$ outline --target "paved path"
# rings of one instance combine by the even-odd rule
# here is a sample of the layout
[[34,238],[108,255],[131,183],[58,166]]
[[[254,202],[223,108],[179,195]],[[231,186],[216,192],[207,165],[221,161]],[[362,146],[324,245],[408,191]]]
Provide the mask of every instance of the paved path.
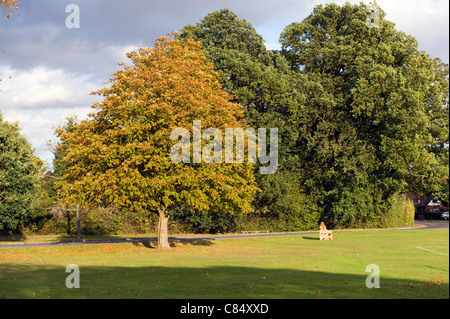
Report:
[[435,229],[448,229],[449,227],[449,222],[447,221],[417,221],[416,220],[415,225],[422,225],[426,227],[424,228]]
[[[45,242],[0,244],[0,248],[25,248],[29,247],[52,246],[86,245],[98,244],[117,243],[150,242],[156,242],[158,238],[152,237],[146,237],[144,238],[123,238],[99,240],[73,241]],[[199,241],[216,240],[235,239],[248,238],[273,237],[299,235],[307,235],[318,234],[318,231],[307,231],[305,232],[271,233],[255,234],[216,235],[202,236],[178,237],[169,237],[169,241]],[[338,230],[333,230],[334,233],[357,231],[372,231],[395,230],[426,229],[442,229],[449,228],[449,222],[439,221],[416,221],[414,226],[408,227],[385,229],[360,229]]]

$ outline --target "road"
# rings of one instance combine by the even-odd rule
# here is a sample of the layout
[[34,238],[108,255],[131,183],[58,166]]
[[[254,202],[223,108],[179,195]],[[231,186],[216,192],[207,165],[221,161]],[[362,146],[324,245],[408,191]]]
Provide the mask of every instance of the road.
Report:
[[[112,243],[155,242],[157,239],[153,237],[147,237],[143,238],[123,238],[99,240],[71,241],[48,242],[30,243],[22,243],[0,244],[0,249],[5,248],[25,248],[30,247],[53,246],[87,245]],[[254,234],[215,235],[203,236],[177,237],[169,237],[169,241],[199,241],[216,240],[235,239],[248,238],[273,237],[299,235],[309,235],[318,234],[318,231],[308,231],[306,232],[272,233]],[[413,227],[394,228],[394,230],[425,229],[449,229],[449,222],[441,221],[416,221]],[[335,233],[354,231],[382,231],[386,229],[357,229],[353,230],[332,230]]]
[[447,221],[417,221],[416,220],[415,225],[422,225],[429,229],[448,229],[449,227],[449,222]]

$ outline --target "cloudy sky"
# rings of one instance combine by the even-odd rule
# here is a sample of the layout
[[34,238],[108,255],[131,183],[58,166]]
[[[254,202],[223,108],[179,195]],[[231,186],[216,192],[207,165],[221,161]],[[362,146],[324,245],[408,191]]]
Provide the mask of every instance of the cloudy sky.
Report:
[[[90,111],[90,106],[100,98],[89,93],[103,87],[111,75],[120,68],[116,63],[128,61],[124,54],[139,46],[151,46],[154,40],[175,30],[179,30],[187,24],[195,24],[208,13],[224,8],[229,8],[241,18],[250,22],[263,37],[269,49],[279,49],[278,39],[285,26],[293,22],[301,21],[311,13],[315,5],[333,2],[341,5],[346,1],[298,0],[167,0],[161,1],[141,0],[21,0],[20,15],[8,21],[5,15],[0,16],[0,71],[3,75],[3,80],[0,84],[0,109],[5,120],[19,123],[23,133],[32,144],[38,157],[51,163],[52,155],[47,148],[47,141],[54,140],[54,127],[63,124],[66,118],[76,115],[82,120]],[[421,48],[434,57],[440,57],[444,62],[449,63],[449,0],[378,0],[377,4],[387,13],[387,19],[396,23],[397,28],[417,38]],[[80,10],[80,28],[67,28],[66,19],[71,13],[65,11],[69,4],[76,4]],[[361,2],[350,0],[351,4]]]

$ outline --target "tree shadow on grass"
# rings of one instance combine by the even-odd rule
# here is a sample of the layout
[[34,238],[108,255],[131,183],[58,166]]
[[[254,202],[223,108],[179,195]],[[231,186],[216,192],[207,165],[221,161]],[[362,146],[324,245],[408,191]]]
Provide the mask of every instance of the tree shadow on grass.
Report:
[[306,236],[302,236],[303,239],[312,240],[320,240],[320,238],[318,237],[312,237]]
[[[157,238],[151,237],[140,238],[128,237],[117,237],[119,236],[109,237],[108,236],[100,238],[84,238],[77,240],[69,240],[65,236],[65,240],[55,241],[51,241],[43,243],[16,243],[18,244],[10,243],[0,247],[1,248],[19,248],[45,246],[56,246],[79,245],[105,244],[126,243],[131,243],[136,246],[143,246],[147,248],[156,248]],[[169,243],[173,248],[183,244],[188,244],[198,246],[212,246],[214,239],[212,238],[185,238],[169,237]]]
[[[175,238],[169,238],[169,243],[171,247],[177,247],[183,245],[205,246],[209,246],[213,245],[213,241],[209,239],[188,239],[178,240]],[[151,249],[156,249],[157,247],[157,243],[156,239],[154,240],[141,240],[133,241],[132,244],[137,247],[142,246]]]
[[[366,280],[368,275],[363,268],[360,274],[349,274],[277,268],[279,269],[223,265],[204,265],[192,263],[192,267],[140,266],[114,267],[115,261],[111,261],[111,266],[88,265],[80,263],[80,289],[66,287],[66,279],[70,274],[65,272],[65,266],[4,263],[0,263],[0,298],[29,299],[39,298],[62,299],[136,299],[290,299],[316,299],[320,298],[337,299],[385,299],[402,298],[425,299],[448,298],[449,283],[432,281],[424,282],[406,279],[380,278],[380,288],[366,288]],[[69,263],[76,263],[75,259]]]
[[124,242],[132,240],[146,240],[144,239],[154,240],[154,238],[148,237],[144,235],[145,236],[139,237],[132,237],[124,235],[109,235],[105,234],[105,235],[101,234],[97,235],[85,235],[83,234],[80,239],[79,237],[78,239],[76,235],[68,235],[65,234],[58,236],[56,240],[62,242],[78,242],[93,241],[91,242],[99,241],[122,242]]

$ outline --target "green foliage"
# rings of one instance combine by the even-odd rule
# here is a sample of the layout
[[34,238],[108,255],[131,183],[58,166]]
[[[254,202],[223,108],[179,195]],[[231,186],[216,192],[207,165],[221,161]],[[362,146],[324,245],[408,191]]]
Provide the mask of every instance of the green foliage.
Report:
[[[53,172],[52,176],[53,176],[57,179],[62,177],[65,170],[67,166],[67,164],[64,159],[67,154],[68,150],[68,145],[64,143],[65,142],[60,140],[54,144],[49,146],[54,155],[53,166]],[[72,132],[78,123],[78,120],[76,116],[67,118],[66,122],[63,126],[59,128],[62,132],[68,133]],[[57,134],[57,137],[60,137],[60,134]]]
[[[107,235],[130,234],[144,234],[157,231],[157,216],[144,211],[135,212],[126,210],[122,210],[98,207],[90,207],[87,209],[82,209],[80,216],[82,235]],[[26,234],[47,235],[51,234],[70,235],[76,235],[76,216],[74,211],[67,212],[62,210],[60,211],[50,212],[32,220],[24,225],[24,231]]]
[[[83,221],[82,228],[82,234],[87,235],[117,235],[120,231],[120,218],[118,214],[106,209],[96,209],[98,210],[91,211],[85,214]],[[71,220],[75,223],[75,218]]]
[[[279,52],[266,50],[263,40],[250,23],[245,20],[239,19],[236,14],[227,9],[222,9],[209,14],[194,26],[189,24],[183,28],[179,38],[184,39],[193,39],[202,43],[203,52],[209,61],[213,63],[215,69],[220,75],[220,82],[223,89],[234,96],[232,101],[245,106],[245,118],[250,127],[257,128],[278,128],[281,138],[279,145],[280,159],[284,159],[284,152],[289,149],[289,145],[296,134],[295,126],[289,124],[290,118],[302,104],[304,100],[304,96],[300,94],[294,84],[297,80],[284,57]],[[283,166],[282,162],[279,167]]]
[[24,222],[21,231],[27,231],[36,232],[40,231],[45,224],[51,219],[52,219],[53,215],[50,211],[54,203],[54,197],[51,197],[47,191],[42,185],[46,182],[41,178],[40,183],[40,187],[36,191],[36,198],[34,202],[30,207],[28,211],[29,213],[28,218]]
[[296,143],[296,149],[301,155],[296,165],[308,193],[312,193],[323,210],[323,216],[335,226],[344,226],[373,223],[377,226],[387,204],[398,194],[412,190],[420,192],[438,190],[448,175],[448,66],[418,50],[418,42],[412,37],[395,29],[395,24],[384,19],[385,13],[379,8],[381,26],[369,28],[366,24],[366,4],[352,5],[347,3],[343,7],[333,4],[316,7],[311,15],[299,23],[293,23],[286,28],[281,37],[284,56],[288,59],[293,69],[318,83],[302,85],[308,94],[309,105],[298,113],[299,137]]
[[0,232],[10,234],[19,231],[24,222],[36,212],[36,202],[40,193],[40,169],[42,162],[33,156],[33,151],[30,144],[21,133],[17,124],[13,124],[3,121],[0,112]]
[[50,213],[46,217],[48,218],[38,220],[31,223],[27,224],[24,230],[25,234],[48,235],[55,234],[59,235],[63,235],[70,234],[70,229],[75,229],[76,226],[71,224],[67,217],[58,216]]
[[415,208],[413,204],[410,200],[405,199],[405,195],[397,195],[392,197],[390,201],[386,203],[384,207],[384,211],[381,216],[381,227],[386,228],[392,227],[411,226],[414,224]]
[[[245,119],[252,128],[278,128],[280,137],[279,146],[279,163],[277,171],[282,172],[290,171],[293,163],[297,160],[298,154],[294,154],[290,151],[298,135],[297,124],[292,120],[302,107],[305,101],[305,95],[297,89],[296,84],[306,79],[300,78],[291,69],[286,59],[278,52],[267,50],[261,37],[248,21],[239,19],[236,14],[227,9],[223,9],[209,14],[195,26],[189,25],[183,28],[180,37],[181,39],[192,38],[202,43],[205,55],[214,65],[215,70],[220,74],[220,83],[225,91],[233,94],[233,101],[245,106]],[[272,212],[271,218],[279,218],[280,224],[288,221],[290,216],[307,216],[310,210],[301,208],[301,198],[292,199],[297,195],[273,196],[274,190],[266,186],[271,183],[274,177],[270,176],[257,176],[258,186],[262,191],[258,196],[259,200],[254,204],[256,211]],[[300,184],[294,185],[284,185],[297,193],[301,194]],[[302,222],[296,221],[295,224],[301,224],[305,227],[310,227],[310,222]]]
[[178,228],[180,232],[193,233],[207,233],[211,234],[236,232],[242,225],[245,219],[244,214],[228,214],[224,212],[200,212],[196,213],[190,212],[178,212],[174,217],[173,226]]
[[319,210],[314,200],[315,199],[302,192],[301,180],[293,174],[285,171],[283,172],[278,172],[269,176],[262,178],[259,183],[261,190],[254,203],[259,213],[254,217],[261,219],[260,223],[262,223],[267,230],[274,231],[287,231],[316,229],[319,222]]

